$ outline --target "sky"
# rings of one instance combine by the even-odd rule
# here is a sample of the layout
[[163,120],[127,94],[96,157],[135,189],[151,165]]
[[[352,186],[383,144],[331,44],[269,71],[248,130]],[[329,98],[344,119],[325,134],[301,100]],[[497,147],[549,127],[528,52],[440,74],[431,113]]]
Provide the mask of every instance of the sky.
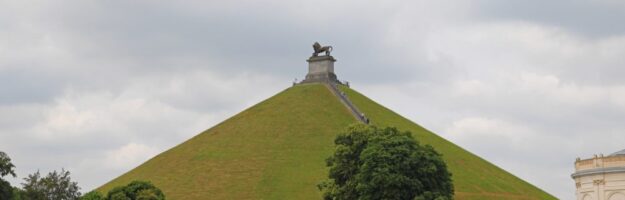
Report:
[[12,158],[18,177],[8,179],[16,186],[30,173],[67,169],[86,193],[162,152],[241,111],[289,87],[295,79],[302,80],[307,70],[306,60],[312,53],[311,44],[316,41],[334,47],[336,73],[341,80],[348,81],[353,88],[406,117],[529,182],[562,199],[574,199],[573,163],[577,157],[588,158],[595,154],[607,154],[625,149],[625,67],[625,2],[618,0],[602,0],[502,1],[498,0],[378,1],[349,0],[345,1],[156,1],[38,1],[23,0],[19,1],[0,1],[0,149]]

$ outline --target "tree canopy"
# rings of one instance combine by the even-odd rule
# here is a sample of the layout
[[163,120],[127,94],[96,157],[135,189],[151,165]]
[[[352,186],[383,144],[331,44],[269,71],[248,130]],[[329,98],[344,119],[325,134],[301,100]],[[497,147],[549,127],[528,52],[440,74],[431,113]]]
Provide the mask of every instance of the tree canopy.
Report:
[[46,177],[41,177],[39,172],[29,175],[24,179],[26,182],[22,184],[23,188],[22,194],[25,199],[38,200],[59,199],[70,200],[74,200],[78,199],[81,195],[80,188],[76,182],[71,181],[70,172],[63,169],[61,172],[54,171],[49,173]]
[[28,200],[78,200],[82,194],[79,192],[80,188],[76,182],[71,181],[70,172],[63,169],[61,172],[54,171],[49,173],[44,177],[42,177],[39,171],[24,178],[25,183],[22,183],[23,190],[17,187],[13,187],[2,177],[9,175],[16,177],[14,170],[15,166],[11,162],[11,160],[7,154],[0,151],[0,200],[19,200],[23,199]]
[[81,197],[80,196],[80,200],[104,200],[106,199],[102,194],[97,191],[94,190],[94,191],[89,192],[85,194]]
[[9,156],[4,152],[0,151],[0,178],[1,178],[8,175],[15,177],[16,175],[14,171],[15,166],[13,165]]
[[453,187],[451,179],[451,175],[442,159],[442,155],[438,153],[429,145],[420,145],[412,136],[410,132],[401,132],[394,128],[381,128],[359,124],[351,126],[343,133],[339,134],[335,140],[336,149],[333,155],[326,160],[329,168],[329,179],[318,186],[324,193],[324,199],[333,199],[337,200],[350,199],[374,200],[381,199],[434,200],[453,199]]
[[10,175],[14,177],[16,177],[16,175],[14,171],[15,166],[13,165],[9,156],[5,153],[1,151],[0,152],[0,199],[12,199],[13,197],[13,188],[10,184],[10,183],[5,180],[4,179],[5,176]]
[[165,200],[165,197],[161,190],[155,186],[151,183],[146,181],[133,181],[125,186],[117,187],[108,192],[107,199],[110,200]]

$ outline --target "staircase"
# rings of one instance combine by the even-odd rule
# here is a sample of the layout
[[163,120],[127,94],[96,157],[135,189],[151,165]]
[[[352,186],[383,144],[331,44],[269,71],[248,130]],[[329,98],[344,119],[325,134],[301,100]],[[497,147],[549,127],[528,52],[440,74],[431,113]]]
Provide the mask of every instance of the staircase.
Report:
[[365,124],[369,124],[369,120],[365,115],[364,117],[364,113],[360,112],[357,107],[353,104],[345,94],[339,90],[336,83],[330,83],[324,83],[327,87],[335,96],[339,97],[339,99],[350,111],[355,118],[361,122]]

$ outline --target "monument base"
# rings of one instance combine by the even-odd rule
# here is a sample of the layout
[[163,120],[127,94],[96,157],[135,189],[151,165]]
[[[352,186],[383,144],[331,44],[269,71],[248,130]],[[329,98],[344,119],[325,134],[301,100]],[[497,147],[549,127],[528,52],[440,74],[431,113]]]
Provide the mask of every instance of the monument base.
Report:
[[336,74],[334,72],[334,63],[336,60],[331,56],[328,55],[324,56],[314,56],[310,57],[307,61],[309,64],[309,69],[308,73],[305,78],[301,83],[327,82],[332,83],[340,83],[337,78]]

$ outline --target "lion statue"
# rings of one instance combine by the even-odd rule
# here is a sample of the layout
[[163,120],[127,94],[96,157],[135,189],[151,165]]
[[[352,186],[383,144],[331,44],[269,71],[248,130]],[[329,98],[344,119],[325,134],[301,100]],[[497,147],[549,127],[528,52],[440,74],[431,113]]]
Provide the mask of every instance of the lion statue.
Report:
[[332,46],[322,46],[317,42],[316,41],[313,45],[313,47],[314,51],[313,56],[318,56],[318,54],[323,52],[327,53],[324,55],[329,56],[332,50]]

